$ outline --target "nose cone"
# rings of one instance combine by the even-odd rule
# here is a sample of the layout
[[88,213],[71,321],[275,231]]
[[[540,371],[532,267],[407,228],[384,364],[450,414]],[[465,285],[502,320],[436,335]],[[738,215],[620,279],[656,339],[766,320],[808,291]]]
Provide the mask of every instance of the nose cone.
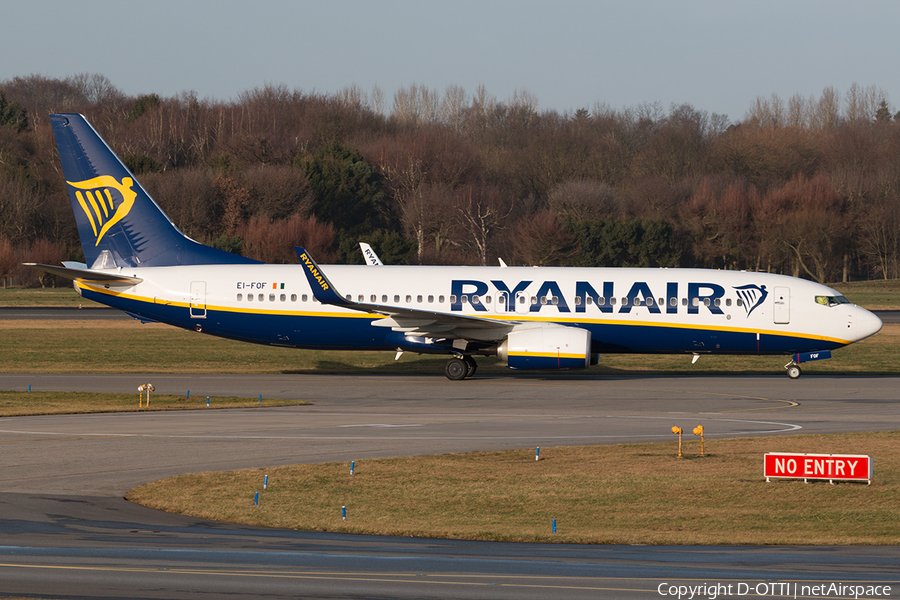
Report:
[[854,341],[858,341],[866,338],[880,331],[883,326],[882,320],[877,316],[871,312],[856,305],[853,317],[853,325],[852,329]]

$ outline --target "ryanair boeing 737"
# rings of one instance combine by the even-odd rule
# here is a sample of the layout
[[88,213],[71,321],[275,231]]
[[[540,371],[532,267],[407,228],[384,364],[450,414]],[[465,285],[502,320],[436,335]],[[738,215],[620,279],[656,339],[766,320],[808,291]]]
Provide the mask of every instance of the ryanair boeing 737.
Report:
[[513,369],[571,369],[596,364],[603,353],[651,353],[686,354],[782,355],[790,357],[786,369],[792,379],[800,376],[799,362],[830,357],[831,351],[871,336],[883,327],[877,315],[850,303],[836,290],[805,280],[773,274],[695,269],[580,268],[495,267],[385,266],[372,251],[368,265],[317,265],[310,253],[298,247],[299,265],[268,265],[206,246],[182,234],[82,115],[52,114],[53,129],[87,264],[31,265],[71,280],[81,296],[124,311],[132,316],[236,340],[285,347],[342,350],[382,350],[449,355],[446,376],[457,381],[475,373],[475,355],[499,356]]

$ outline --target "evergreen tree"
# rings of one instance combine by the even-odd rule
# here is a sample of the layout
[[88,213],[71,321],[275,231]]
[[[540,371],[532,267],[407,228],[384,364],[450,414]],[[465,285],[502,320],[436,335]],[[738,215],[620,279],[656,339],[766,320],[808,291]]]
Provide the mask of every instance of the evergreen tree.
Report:
[[313,212],[319,220],[332,223],[337,229],[352,237],[367,233],[387,224],[390,215],[381,186],[380,177],[376,169],[364,161],[358,151],[344,147],[336,143],[300,160],[300,164],[305,171],[312,191],[315,197]]
[[9,128],[18,131],[22,131],[27,128],[28,123],[26,110],[20,103],[13,101],[7,101],[4,92],[0,89],[0,126]]

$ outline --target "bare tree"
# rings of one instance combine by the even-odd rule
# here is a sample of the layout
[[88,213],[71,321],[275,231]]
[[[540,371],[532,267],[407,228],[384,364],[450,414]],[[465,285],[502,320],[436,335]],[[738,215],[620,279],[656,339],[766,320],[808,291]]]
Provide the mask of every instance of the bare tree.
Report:
[[[44,238],[39,238],[32,243],[24,254],[25,262],[33,262],[43,264],[56,265],[60,265],[65,255],[59,245]],[[46,287],[48,283],[55,287],[56,277],[41,271],[34,271],[35,274],[42,288]]]
[[594,220],[611,217],[617,217],[621,214],[619,197],[615,189],[607,184],[589,180],[578,179],[566,181],[553,187],[549,195],[549,205],[551,212],[566,221],[574,222]]
[[771,191],[768,195],[775,204],[780,204],[782,211],[780,216],[777,237],[791,252],[795,261],[794,275],[801,269],[820,284],[833,280],[843,260],[846,248],[848,230],[843,201],[836,193],[828,176],[823,174],[810,179],[801,175],[794,178],[782,187]]
[[833,131],[838,125],[840,113],[840,95],[834,88],[829,86],[823,89],[822,94],[816,104],[814,112],[813,128],[829,131]]
[[563,265],[573,256],[575,250],[575,237],[572,231],[564,226],[550,210],[544,210],[522,218],[516,222],[513,235],[514,258],[521,264],[536,266]]
[[376,83],[373,87],[370,97],[370,107],[377,116],[385,116],[385,104],[384,93]]
[[512,211],[512,203],[500,193],[498,189],[489,186],[477,185],[468,185],[458,191],[456,196],[457,206],[456,214],[458,223],[463,234],[462,241],[474,250],[481,265],[487,265],[487,256],[492,237],[498,230],[503,228],[506,220]]
[[16,274],[20,268],[20,260],[18,254],[5,236],[0,235],[0,279],[3,283],[3,288],[6,289],[8,280]]
[[254,216],[241,226],[240,231],[243,243],[242,252],[247,257],[267,263],[293,263],[297,261],[294,246],[301,246],[310,251],[316,258],[324,263],[333,262],[336,256],[332,250],[335,236],[335,230],[332,224],[318,221],[314,215],[306,216],[295,214],[286,219],[273,221],[263,214]]
[[458,134],[462,132],[467,106],[467,96],[465,90],[460,86],[451,84],[446,87],[444,98],[439,109],[440,121],[451,129],[454,133]]
[[413,83],[409,88],[401,88],[394,94],[394,105],[392,114],[401,124],[414,127],[437,122],[439,101],[437,92],[425,86]]

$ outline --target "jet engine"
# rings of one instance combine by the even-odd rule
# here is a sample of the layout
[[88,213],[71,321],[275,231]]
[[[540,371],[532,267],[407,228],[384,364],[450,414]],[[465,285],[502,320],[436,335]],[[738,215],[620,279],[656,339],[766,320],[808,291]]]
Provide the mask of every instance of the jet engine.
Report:
[[497,354],[512,369],[553,369],[586,368],[593,363],[591,353],[591,333],[586,329],[549,324],[536,326],[532,325],[513,329],[508,336],[497,348]]

